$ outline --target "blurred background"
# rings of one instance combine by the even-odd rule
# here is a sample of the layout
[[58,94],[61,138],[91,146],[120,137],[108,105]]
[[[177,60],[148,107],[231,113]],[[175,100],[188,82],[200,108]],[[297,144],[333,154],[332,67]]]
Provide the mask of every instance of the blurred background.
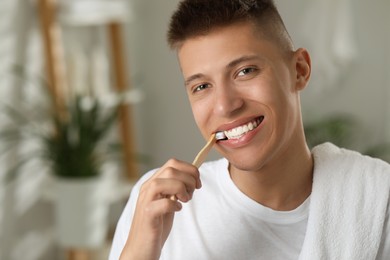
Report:
[[[0,0],[0,7],[0,210],[0,260],[27,259],[107,259],[114,228],[134,183],[144,172],[159,166],[172,157],[190,162],[205,142],[202,138],[193,120],[175,53],[166,45],[166,31],[170,16],[179,0]],[[355,149],[363,153],[389,160],[390,124],[390,19],[390,0],[365,1],[361,0],[275,0],[297,48],[304,47],[311,53],[313,66],[312,78],[308,87],[302,92],[302,107],[307,138],[311,146],[326,141],[331,141],[343,147]],[[209,159],[219,158],[217,153],[211,152]]]

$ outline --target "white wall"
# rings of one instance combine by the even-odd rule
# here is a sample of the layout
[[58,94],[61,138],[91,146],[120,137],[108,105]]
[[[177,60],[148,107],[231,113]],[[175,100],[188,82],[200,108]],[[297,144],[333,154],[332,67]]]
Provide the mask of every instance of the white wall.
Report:
[[[156,167],[171,157],[175,157],[190,161],[204,143],[194,123],[183,87],[182,78],[177,63],[175,54],[168,49],[165,36],[170,16],[178,1],[165,1],[153,0],[147,1],[137,0],[134,5],[138,19],[132,24],[133,45],[132,50],[132,68],[136,71],[137,77],[145,91],[146,99],[140,106],[138,127],[142,133],[139,137],[140,149],[152,156],[154,160],[150,167]],[[319,95],[309,94],[303,95],[303,110],[305,119],[321,118],[328,114],[343,112],[357,117],[362,124],[363,140],[355,146],[364,146],[368,144],[381,142],[385,137],[390,138],[388,133],[390,117],[388,104],[390,83],[389,76],[389,37],[390,19],[388,15],[389,7],[389,1],[385,0],[366,1],[362,0],[354,0],[352,4],[352,14],[356,22],[355,26],[357,43],[359,52],[354,64],[343,75],[337,86],[331,91],[327,91]],[[298,22],[307,1],[278,0],[277,3],[294,40],[299,43],[300,39],[293,34],[301,29]],[[317,87],[311,84],[310,88]],[[214,153],[212,158],[217,157]]]

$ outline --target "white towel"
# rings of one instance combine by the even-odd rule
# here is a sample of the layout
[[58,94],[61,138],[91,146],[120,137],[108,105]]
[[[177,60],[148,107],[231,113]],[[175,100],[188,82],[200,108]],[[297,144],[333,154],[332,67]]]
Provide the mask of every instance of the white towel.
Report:
[[327,143],[313,149],[315,165],[307,232],[300,257],[300,259],[321,260],[335,259],[340,260],[362,260],[375,259],[380,243],[389,200],[390,188],[390,165],[380,160],[360,155],[359,153],[339,148],[331,144]]

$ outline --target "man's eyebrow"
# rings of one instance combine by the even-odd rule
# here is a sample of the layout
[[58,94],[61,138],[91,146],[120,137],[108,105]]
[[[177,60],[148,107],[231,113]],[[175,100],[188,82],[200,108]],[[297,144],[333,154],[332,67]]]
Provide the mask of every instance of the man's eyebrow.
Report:
[[229,68],[232,68],[239,64],[243,62],[254,60],[257,60],[262,59],[257,55],[247,55],[243,56],[232,61],[225,67]]
[[186,86],[190,85],[191,81],[193,81],[197,79],[205,77],[204,74],[200,73],[196,74],[195,74],[187,78],[184,83],[185,83],[185,87]]

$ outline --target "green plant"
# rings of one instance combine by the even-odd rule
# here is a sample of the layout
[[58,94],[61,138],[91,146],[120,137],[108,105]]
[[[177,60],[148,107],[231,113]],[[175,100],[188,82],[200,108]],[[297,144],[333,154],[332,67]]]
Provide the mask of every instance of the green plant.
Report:
[[326,142],[331,142],[341,147],[348,147],[351,143],[355,135],[354,129],[356,129],[356,121],[352,117],[345,115],[334,115],[323,119],[305,124],[304,128],[307,142],[310,147],[313,147],[319,144]]
[[[42,136],[44,144],[43,147],[46,147],[42,153],[47,160],[52,162],[53,173],[61,177],[76,178],[94,177],[98,175],[102,164],[104,160],[102,155],[108,151],[101,150],[99,145],[105,141],[107,134],[113,125],[117,117],[116,109],[112,109],[108,114],[96,100],[92,101],[91,107],[85,108],[82,107],[83,97],[76,97],[68,108],[69,115],[62,119],[58,116],[53,117],[54,132],[49,136]],[[106,149],[110,148],[112,146],[107,146]]]
[[121,151],[120,146],[117,142],[110,140],[109,133],[116,121],[118,108],[123,100],[119,98],[114,106],[107,106],[101,103],[98,99],[86,96],[77,96],[73,99],[69,100],[61,113],[56,112],[51,105],[41,107],[37,106],[33,107],[24,105],[17,107],[9,105],[3,105],[2,110],[9,123],[0,132],[0,141],[3,145],[3,155],[7,154],[9,150],[22,144],[31,142],[35,144],[28,152],[20,153],[15,162],[7,172],[7,179],[14,178],[21,168],[30,162],[37,159],[55,175],[64,178],[85,178],[99,176],[102,164],[110,160],[118,159]]

